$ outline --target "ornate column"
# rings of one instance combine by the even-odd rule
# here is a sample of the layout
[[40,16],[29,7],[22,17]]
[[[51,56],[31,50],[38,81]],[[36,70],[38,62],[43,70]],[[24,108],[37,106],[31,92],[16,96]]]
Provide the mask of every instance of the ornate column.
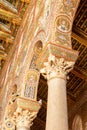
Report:
[[78,56],[78,52],[77,52],[72,49],[71,40],[71,33],[73,21],[76,10],[78,6],[79,0],[73,1],[75,0],[47,0],[45,6],[46,7],[45,9],[44,22],[46,18],[47,20],[47,21],[42,23],[46,23],[46,27],[45,25],[46,31],[46,42],[43,48],[42,52],[39,56],[37,61],[37,65],[41,73],[47,78],[48,86],[48,98],[47,113],[46,130],[68,130],[67,110],[66,91],[66,83],[67,75],[72,69],[75,62]]
[[50,55],[48,58],[48,62],[45,62],[44,64],[45,68],[41,69],[41,73],[45,76],[46,79],[47,77],[48,83],[48,102],[47,111],[47,115],[46,130],[68,130],[68,126],[67,113],[67,109],[66,92],[66,82],[68,71],[69,73],[71,69],[72,70],[74,63],[74,62],[67,61],[63,58],[57,58],[51,54]]
[[46,130],[68,130],[68,121],[67,108],[66,91],[66,87],[67,75],[73,68],[75,62],[78,56],[78,52],[71,49],[60,46],[56,43],[48,42],[46,47],[43,50],[43,51],[37,61],[37,65],[44,77],[47,78],[48,86],[48,94],[47,113],[46,126]]

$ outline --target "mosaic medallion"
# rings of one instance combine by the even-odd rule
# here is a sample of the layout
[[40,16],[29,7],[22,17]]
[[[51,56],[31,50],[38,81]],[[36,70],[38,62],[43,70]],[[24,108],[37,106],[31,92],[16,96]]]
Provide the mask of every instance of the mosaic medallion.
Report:
[[57,31],[60,31],[64,33],[70,32],[71,28],[71,23],[68,17],[64,16],[59,16],[57,19]]

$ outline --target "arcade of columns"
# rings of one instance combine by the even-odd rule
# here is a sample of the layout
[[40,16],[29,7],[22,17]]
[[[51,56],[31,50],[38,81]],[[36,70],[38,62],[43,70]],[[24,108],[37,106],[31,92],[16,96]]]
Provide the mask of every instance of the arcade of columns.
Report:
[[3,72],[0,80],[2,88],[1,94],[2,98],[2,107],[4,108],[2,111],[2,115],[1,130],[29,130],[33,123],[33,121],[36,117],[38,112],[41,107],[41,101],[37,101],[37,94],[38,84],[40,73],[47,79],[48,85],[48,100],[47,113],[46,126],[46,130],[68,130],[67,112],[66,91],[66,81],[68,77],[67,75],[73,68],[76,60],[78,56],[78,52],[72,50],[71,41],[71,33],[74,16],[78,6],[79,0],[31,0],[29,6],[25,14],[24,18],[17,34],[14,45],[10,53],[6,63],[3,69]]

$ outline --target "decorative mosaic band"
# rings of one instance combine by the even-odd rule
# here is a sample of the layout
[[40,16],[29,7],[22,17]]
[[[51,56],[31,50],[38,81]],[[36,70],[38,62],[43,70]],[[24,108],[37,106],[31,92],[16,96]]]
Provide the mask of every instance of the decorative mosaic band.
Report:
[[53,43],[48,43],[46,47],[45,47],[43,51],[39,57],[36,63],[39,69],[43,68],[43,63],[47,61],[48,59],[49,54],[51,54],[57,57],[58,58],[63,58],[67,60],[68,61],[76,61],[76,60],[78,56],[78,52],[74,50],[63,47]]
[[35,112],[39,111],[40,107],[41,107],[40,103],[36,101],[30,100],[29,99],[27,100],[23,98],[19,97],[17,100],[17,103],[18,107],[25,109],[29,109],[31,111],[35,111]]

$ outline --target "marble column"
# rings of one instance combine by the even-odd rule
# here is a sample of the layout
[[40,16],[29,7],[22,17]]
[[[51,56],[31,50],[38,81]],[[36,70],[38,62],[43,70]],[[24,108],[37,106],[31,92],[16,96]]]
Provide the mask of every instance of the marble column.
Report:
[[66,82],[68,71],[69,73],[72,68],[73,68],[74,62],[66,61],[65,59],[61,58],[58,59],[54,56],[50,54],[49,59],[48,57],[48,62],[45,62],[44,65],[45,66],[42,70],[41,68],[41,72],[46,79],[47,77],[48,83],[48,99],[47,112],[46,129],[47,130],[68,130],[68,123],[67,112],[67,108],[66,91]]

